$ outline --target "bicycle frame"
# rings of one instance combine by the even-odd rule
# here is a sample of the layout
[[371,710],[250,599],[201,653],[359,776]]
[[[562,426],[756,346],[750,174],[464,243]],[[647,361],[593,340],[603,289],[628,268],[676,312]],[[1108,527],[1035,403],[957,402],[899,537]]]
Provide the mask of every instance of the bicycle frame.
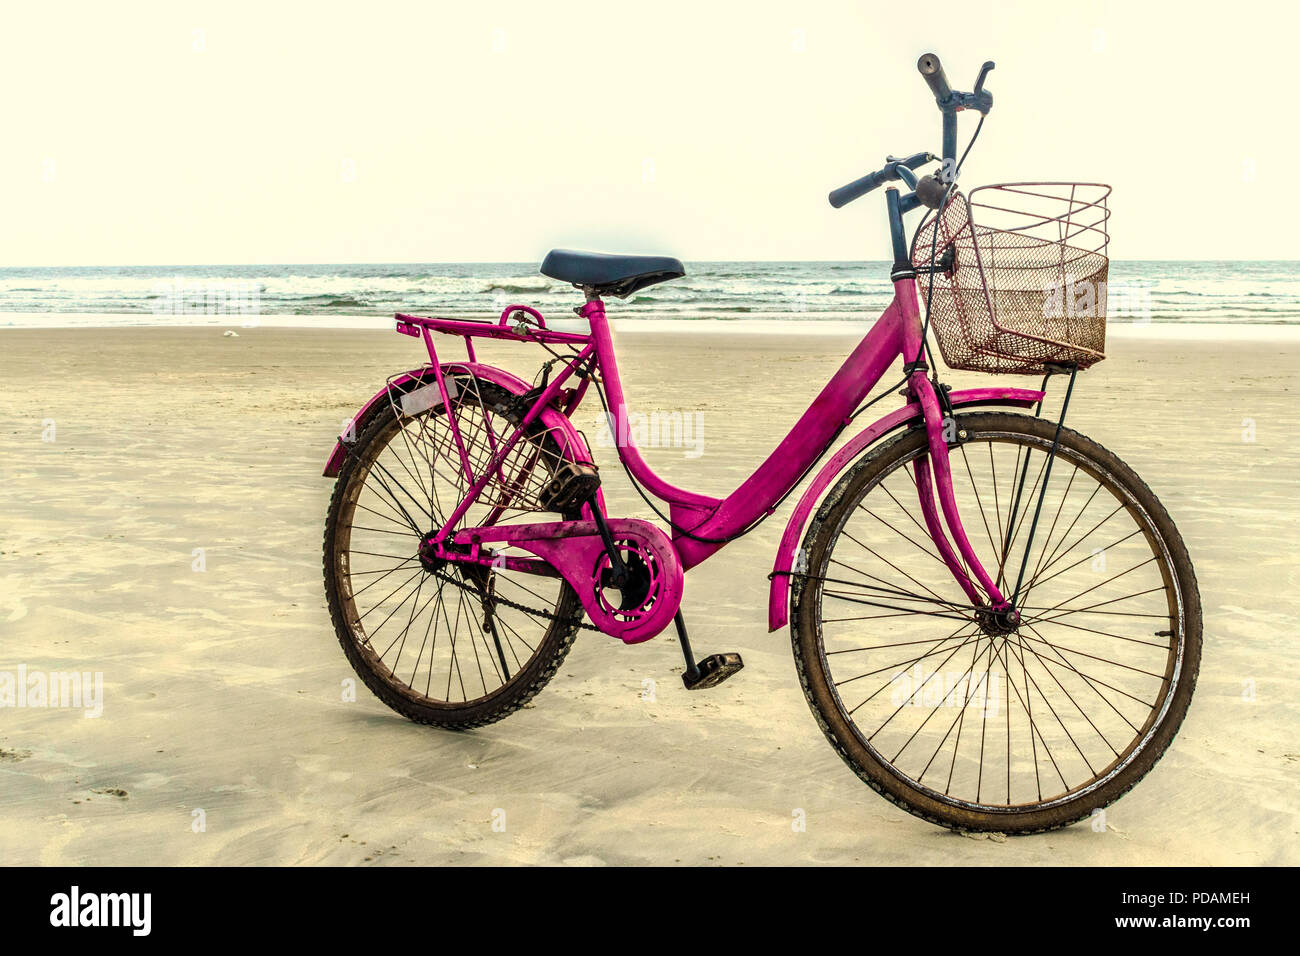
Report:
[[[668,504],[674,531],[674,544],[686,570],[702,562],[761,517],[772,513],[776,505],[799,481],[850,419],[854,411],[898,358],[915,357],[921,350],[921,325],[914,279],[904,278],[895,282],[895,299],[768,458],[728,498],[717,500],[680,489],[659,478],[645,461],[630,433],[620,434],[616,443],[622,460],[645,489]],[[948,544],[933,507],[933,494],[928,465],[918,469],[918,482],[928,528],[948,566],[974,604],[982,602],[961,561],[968,566],[995,606],[1004,599],[972,550],[956,510],[938,397],[923,368],[917,367],[908,376],[909,393],[919,401],[929,438],[941,508],[961,556],[960,560]],[[581,311],[592,322],[592,338],[600,362],[609,403],[619,423],[623,422],[627,407],[603,304],[596,298]]]
[[[484,337],[565,345],[577,350],[537,396],[511,435],[501,443],[489,465],[476,476],[462,444],[455,414],[447,418],[470,487],[466,497],[429,540],[446,559],[486,564],[494,560],[516,570],[539,574],[590,575],[590,548],[575,546],[580,538],[597,534],[593,522],[557,522],[455,530],[458,522],[491,481],[512,448],[539,417],[568,419],[581,401],[595,372],[607,396],[619,457],[646,492],[667,504],[672,531],[670,539],[647,522],[618,521],[621,533],[641,524],[655,533],[644,540],[675,567],[667,569],[670,591],[680,592],[680,573],[701,563],[774,509],[810,470],[897,358],[906,361],[921,354],[922,327],[915,279],[899,277],[892,302],[772,453],[736,490],[722,500],[680,488],[659,477],[643,457],[627,424],[627,404],[604,303],[593,294],[578,312],[589,322],[590,334],[550,330],[539,312],[527,306],[507,306],[498,323],[397,314],[398,332],[423,338],[442,402],[451,407],[446,373],[459,365],[440,361],[430,332],[459,336],[464,339],[472,368],[478,368],[472,338]],[[907,374],[906,404],[867,427],[828,462],[803,495],[788,524],[773,569],[768,621],[773,630],[786,622],[789,580],[800,532],[822,492],[842,469],[882,435],[901,426],[924,424],[930,453],[916,462],[915,477],[925,526],[938,552],[973,606],[1006,609],[1009,603],[978,559],[962,525],[954,496],[941,401],[922,363]],[[998,403],[1029,408],[1043,393],[1026,389],[986,388],[948,394],[950,407]],[[515,545],[539,556],[502,558],[480,547],[487,540]],[[347,450],[340,441],[325,474],[336,473]],[[628,643],[654,637],[619,633]],[[528,317],[512,329],[507,321],[522,314]],[[565,387],[577,375],[580,384]],[[596,503],[605,515],[603,498]]]

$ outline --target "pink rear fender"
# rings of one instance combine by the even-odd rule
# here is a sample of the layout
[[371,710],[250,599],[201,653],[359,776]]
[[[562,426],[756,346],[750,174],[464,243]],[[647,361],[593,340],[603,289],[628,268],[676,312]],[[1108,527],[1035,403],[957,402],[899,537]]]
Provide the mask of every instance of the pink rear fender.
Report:
[[[347,446],[342,435],[348,436],[354,441],[372,409],[380,403],[387,404],[389,386],[385,386],[366,402],[345,426],[331,453],[323,472],[324,477],[336,477],[347,457]],[[441,364],[445,375],[468,372],[481,380],[490,382],[518,395],[526,393],[532,386],[512,373],[499,368],[474,362],[449,362]],[[557,429],[567,438],[567,447],[573,450],[574,456],[588,462],[592,461],[586,442],[567,416],[552,407],[542,411],[541,420],[546,427]],[[414,381],[435,380],[432,366],[426,366],[396,376],[390,385],[403,385]]]
[[[788,623],[790,598],[790,577],[807,522],[826,491],[866,450],[886,433],[923,418],[919,404],[910,403],[881,418],[855,436],[826,463],[806,489],[789,519],[778,548],[771,578],[769,597],[769,630],[775,630]],[[1043,392],[1036,390],[992,387],[949,392],[950,403],[957,409],[985,406],[1031,407],[1043,397]]]

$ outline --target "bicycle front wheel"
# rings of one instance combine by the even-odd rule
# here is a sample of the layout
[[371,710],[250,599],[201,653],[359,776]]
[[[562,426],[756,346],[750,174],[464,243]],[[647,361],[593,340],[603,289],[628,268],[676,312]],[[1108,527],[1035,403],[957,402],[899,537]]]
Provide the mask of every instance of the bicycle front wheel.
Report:
[[958,415],[966,440],[950,449],[956,498],[968,534],[982,562],[1008,596],[1022,576],[1016,625],[973,608],[944,564],[926,530],[918,499],[915,464],[928,453],[924,429],[907,432],[862,459],[831,491],[804,539],[801,574],[792,581],[792,636],[796,663],[809,704],[832,745],[859,777],[888,799],[928,821],[957,830],[1033,832],[1069,825],[1112,802],[1141,780],[1167,748],[1185,715],[1194,688],[1201,650],[1201,611],[1195,576],[1182,539],[1162,505],[1131,469],[1103,447],[1070,429],[1062,429],[1031,547],[1025,551],[1057,426],[1034,417],[1004,413]]

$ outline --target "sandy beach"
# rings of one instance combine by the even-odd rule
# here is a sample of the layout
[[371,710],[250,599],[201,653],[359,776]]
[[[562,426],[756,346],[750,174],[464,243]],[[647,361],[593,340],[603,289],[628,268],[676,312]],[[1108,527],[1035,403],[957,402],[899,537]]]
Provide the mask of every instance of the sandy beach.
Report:
[[[0,859],[9,864],[738,864],[1247,865],[1300,863],[1300,644],[1300,500],[1297,496],[1300,339],[1279,327],[1211,331],[1129,327],[1112,334],[1109,359],[1079,378],[1069,422],[1123,457],[1157,492],[1181,530],[1196,566],[1205,610],[1205,648],[1196,698],[1172,749],[1135,790],[1109,809],[1105,833],[1084,824],[1034,838],[961,837],[914,819],[865,788],[833,752],[812,719],[794,673],[788,631],[766,631],[766,576],[789,508],[689,576],[684,610],[699,651],[741,651],[746,671],[718,689],[690,694],[680,686],[681,654],[669,633],[638,647],[584,632],[558,675],[527,709],[483,730],[457,734],[418,726],[391,712],[362,687],[355,701],[342,700],[342,683],[353,676],[334,636],[321,585],[321,531],[332,482],[320,474],[342,422],[392,374],[423,363],[420,343],[390,332],[235,326],[237,338],[217,327],[0,331],[0,670],[102,672],[102,715],[36,705],[0,709]],[[839,332],[796,338],[784,332],[680,331],[660,325],[618,331],[624,380],[634,407],[669,383],[679,410],[700,413],[704,431],[699,458],[668,447],[646,455],[669,481],[712,495],[728,494],[771,450],[855,342]],[[650,517],[615,465],[612,449],[604,449],[606,491],[614,513]],[[479,357],[532,377],[542,352],[487,345]],[[579,427],[594,434],[597,403],[579,412]],[[986,376],[954,373],[954,387],[988,384]]]

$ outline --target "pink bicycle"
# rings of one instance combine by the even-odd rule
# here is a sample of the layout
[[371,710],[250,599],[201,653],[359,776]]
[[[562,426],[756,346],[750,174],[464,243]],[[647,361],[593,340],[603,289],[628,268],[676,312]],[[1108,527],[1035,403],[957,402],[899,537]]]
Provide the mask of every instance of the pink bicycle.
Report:
[[[957,112],[992,108],[983,68],[973,93],[950,90],[936,56],[918,62],[943,114],[943,151],[900,158],[830,195],[837,207],[887,183],[886,202],[894,254],[894,300],[764,463],[725,500],[674,487],[651,471],[626,427],[626,400],[603,301],[685,274],[678,259],[552,251],[540,271],[581,289],[587,332],[554,330],[534,308],[512,304],[494,322],[397,315],[397,331],[424,340],[429,363],[393,377],[358,413],[335,447],[324,473],[337,479],[326,522],[323,573],[337,635],[354,669],[381,700],[414,721],[465,729],[501,719],[531,699],[555,673],[581,628],[640,643],[676,624],[689,689],[714,687],[744,666],[736,653],[694,658],[681,611],[685,573],[764,520],[811,474],[786,524],[770,576],[769,629],[790,625],[797,672],[814,715],[835,749],[864,782],[909,812],[953,829],[1031,832],[1068,825],[1120,797],[1146,773],[1169,745],[1188,708],[1200,658],[1202,621],[1194,572],[1179,532],[1147,485],[1112,453],[1063,424],[1077,372],[1104,357],[1108,186],[1024,182],[957,191]],[[610,417],[622,467],[664,524],[610,516],[588,445],[570,417],[593,389]],[[532,383],[475,359],[474,339],[530,342],[551,354]],[[951,368],[1044,376],[1040,389],[998,386],[954,391],[938,382],[928,333]],[[814,474],[817,463],[865,409],[898,390],[902,404],[851,436]],[[1040,418],[1048,377],[1069,377],[1056,421]],[[462,362],[439,358],[433,333],[461,337],[468,353]],[[921,206],[928,210],[909,247],[902,217]],[[898,385],[866,398],[897,360],[902,366]],[[915,170],[940,158],[939,171],[919,178]]]

